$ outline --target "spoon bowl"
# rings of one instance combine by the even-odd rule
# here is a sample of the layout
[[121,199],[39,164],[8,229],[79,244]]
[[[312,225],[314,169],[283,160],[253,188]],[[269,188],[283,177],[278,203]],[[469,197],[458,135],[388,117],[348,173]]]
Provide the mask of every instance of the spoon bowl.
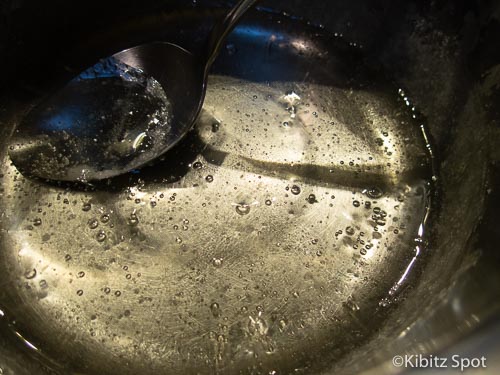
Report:
[[16,168],[23,174],[49,180],[88,182],[112,177],[129,172],[150,162],[166,152],[181,140],[193,126],[201,110],[205,94],[208,72],[226,37],[244,13],[254,4],[257,0],[240,0],[221,22],[215,25],[210,35],[204,56],[198,57],[178,45],[165,42],[154,42],[127,49],[101,60],[72,80],[68,84],[33,108],[18,125],[10,141],[9,154]]

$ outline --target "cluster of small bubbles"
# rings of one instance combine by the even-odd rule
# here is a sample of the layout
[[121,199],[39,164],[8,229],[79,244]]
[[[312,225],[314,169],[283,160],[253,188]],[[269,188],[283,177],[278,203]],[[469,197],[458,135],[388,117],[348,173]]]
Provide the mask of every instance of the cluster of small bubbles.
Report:
[[273,203],[272,202],[270,199],[266,199],[268,200],[265,200],[265,204],[268,206],[269,206]]
[[293,185],[290,190],[292,194],[296,195],[300,194],[301,190],[299,186],[297,185]]
[[314,194],[310,194],[307,198],[307,202],[311,204],[316,203],[318,202],[315,195]]
[[222,267],[223,263],[223,258],[217,258],[215,256],[212,260],[212,264],[216,267],[218,268]]
[[390,305],[391,304],[391,300],[390,302],[389,298],[386,297],[384,298],[379,302],[379,306],[382,307],[386,307]]
[[236,212],[240,215],[247,215],[250,211],[250,205],[246,204],[237,204],[235,207]]
[[378,207],[376,207],[373,209],[373,213],[372,218],[375,222],[376,224],[380,226],[384,226],[386,223],[386,217],[387,215],[386,211],[383,210]]
[[360,308],[358,304],[354,301],[352,297],[350,297],[344,304],[344,306],[351,310],[355,312],[360,310]]
[[94,229],[98,227],[98,223],[99,224],[97,219],[93,218],[88,221],[88,224],[91,229]]
[[33,279],[37,274],[37,272],[35,268],[31,269],[27,271],[26,271],[24,275],[26,279]]
[[218,317],[221,315],[221,310],[219,304],[217,302],[213,302],[210,306],[210,310],[211,310],[213,316],[217,318]]
[[210,183],[213,182],[214,179],[212,175],[207,175],[205,178],[206,181]]
[[84,203],[82,207],[82,211],[87,212],[91,210],[91,204],[89,202],[85,202],[87,203]]
[[97,233],[96,238],[98,242],[103,242],[106,238],[107,237],[105,232],[102,230],[101,230]]

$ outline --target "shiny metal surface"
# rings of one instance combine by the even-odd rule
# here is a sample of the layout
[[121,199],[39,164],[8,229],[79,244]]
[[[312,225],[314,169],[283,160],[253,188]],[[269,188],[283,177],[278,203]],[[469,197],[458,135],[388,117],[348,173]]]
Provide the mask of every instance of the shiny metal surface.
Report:
[[242,0],[235,5],[221,22],[216,24],[210,34],[206,56],[196,57],[183,48],[172,43],[158,42],[132,47],[101,60],[96,64],[83,72],[58,91],[36,105],[18,125],[11,141],[9,154],[17,168],[28,176],[52,180],[88,182],[113,177],[142,166],[158,157],[174,146],[192,127],[202,107],[208,72],[226,37],[238,21],[257,0]]

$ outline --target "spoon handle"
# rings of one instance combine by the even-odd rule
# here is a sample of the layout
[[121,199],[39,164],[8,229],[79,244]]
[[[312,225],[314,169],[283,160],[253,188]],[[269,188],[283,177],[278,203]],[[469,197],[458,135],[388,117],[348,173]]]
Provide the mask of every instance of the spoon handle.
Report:
[[222,21],[216,23],[210,34],[206,56],[205,77],[207,76],[211,66],[215,60],[223,45],[226,38],[236,24],[240,19],[258,0],[239,0],[229,12]]

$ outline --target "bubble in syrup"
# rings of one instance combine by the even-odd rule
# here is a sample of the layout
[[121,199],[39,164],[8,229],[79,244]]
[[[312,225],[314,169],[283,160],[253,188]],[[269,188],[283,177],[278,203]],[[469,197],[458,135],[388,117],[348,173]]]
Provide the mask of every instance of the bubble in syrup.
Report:
[[222,267],[223,263],[223,258],[213,258],[212,260],[212,264],[216,267],[218,268]]
[[227,46],[225,47],[228,54],[229,55],[234,55],[236,53],[237,49],[235,44],[233,43],[229,43],[225,45]]
[[77,293],[78,296],[82,296],[83,294],[83,290],[78,290]]
[[91,210],[91,204],[87,202],[88,203],[84,203],[82,207],[82,211],[87,212]]
[[26,271],[24,275],[26,279],[33,279],[37,274],[37,272],[35,268],[32,269],[27,271]]
[[268,200],[265,200],[265,204],[268,206],[269,206],[273,203],[272,202],[270,199],[266,199]]
[[347,235],[351,236],[354,235],[355,231],[355,229],[351,226],[347,226],[349,227],[346,227],[345,231]]
[[250,211],[250,205],[246,204],[237,204],[235,208],[237,213],[240,215],[247,215]]
[[206,181],[210,183],[213,182],[214,179],[212,175],[207,175],[205,179]]
[[104,231],[102,230],[101,230],[97,233],[96,238],[98,242],[103,242],[106,238],[107,237]]
[[210,309],[212,313],[213,316],[217,318],[218,317],[221,315],[221,311],[220,307],[218,303],[215,302],[210,305]]
[[91,229],[94,229],[98,227],[98,223],[99,224],[97,219],[93,218],[94,219],[89,220],[88,224]]
[[318,202],[315,195],[314,194],[310,194],[306,200],[307,200],[307,202],[311,204],[316,203]]
[[290,190],[291,190],[292,194],[296,195],[300,194],[301,190],[299,186],[297,185],[293,185]]
[[35,218],[33,221],[33,225],[36,226],[40,226],[42,224],[42,220],[39,218]]
[[370,187],[370,188],[366,190],[366,195],[371,198],[374,199],[380,198],[383,194],[383,192],[380,188],[376,187]]
[[134,226],[138,224],[139,222],[139,220],[136,214],[134,213],[132,213],[129,217],[127,221],[129,225]]
[[287,321],[284,319],[280,319],[279,324],[279,329],[282,333],[284,331],[287,325]]

